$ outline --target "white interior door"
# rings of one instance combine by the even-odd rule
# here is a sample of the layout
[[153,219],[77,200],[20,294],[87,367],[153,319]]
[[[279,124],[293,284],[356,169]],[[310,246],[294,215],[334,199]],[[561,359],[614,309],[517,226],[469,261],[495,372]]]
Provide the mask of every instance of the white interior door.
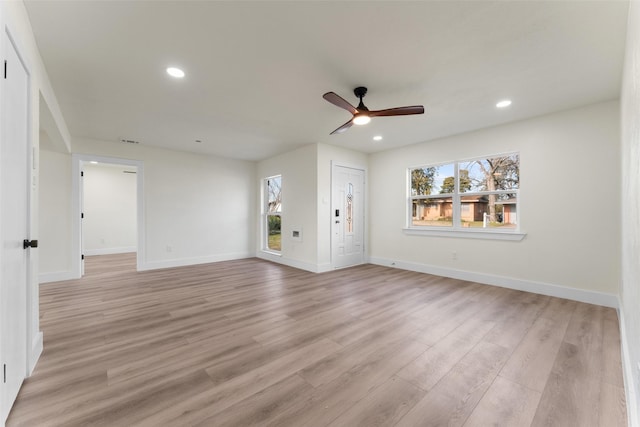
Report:
[[332,169],[332,209],[331,213],[332,229],[332,268],[340,268],[364,263],[364,170],[334,165]]
[[6,56],[6,73],[3,77],[1,90],[2,102],[0,165],[0,257],[1,271],[0,275],[1,301],[1,354],[3,367],[2,398],[2,419],[5,420],[27,373],[27,305],[28,251],[23,248],[23,240],[28,238],[29,216],[29,171],[28,116],[29,75],[8,36],[3,33]]
[[[84,171],[81,169],[80,173],[79,184],[80,211],[80,230],[79,228],[80,236],[80,255],[81,259],[80,264],[80,274],[82,278],[85,274],[85,260],[84,233],[84,196]],[[81,162],[81,167],[82,169],[83,163]]]

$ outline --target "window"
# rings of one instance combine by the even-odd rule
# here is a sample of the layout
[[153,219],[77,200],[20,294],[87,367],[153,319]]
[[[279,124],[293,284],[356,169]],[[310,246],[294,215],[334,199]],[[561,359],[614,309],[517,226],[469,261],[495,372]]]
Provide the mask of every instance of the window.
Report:
[[282,194],[281,192],[282,176],[274,176],[264,180],[264,228],[265,232],[264,239],[264,248],[267,250],[281,252],[281,226],[282,204]]
[[518,228],[517,212],[519,183],[519,154],[510,154],[495,157],[453,162],[439,165],[432,165],[410,169],[409,208],[410,215],[409,222],[409,229],[465,231],[473,228],[477,231],[516,232]]

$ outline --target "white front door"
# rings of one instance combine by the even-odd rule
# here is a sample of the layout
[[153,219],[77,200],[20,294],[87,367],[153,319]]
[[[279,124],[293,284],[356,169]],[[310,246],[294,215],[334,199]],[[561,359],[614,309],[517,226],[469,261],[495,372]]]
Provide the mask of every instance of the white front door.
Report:
[[331,213],[332,229],[332,268],[340,268],[364,263],[364,170],[334,165],[332,169],[332,209]]
[[2,104],[0,163],[0,268],[1,334],[0,338],[3,375],[2,390],[2,421],[6,420],[8,413],[27,374],[27,288],[28,250],[23,249],[23,240],[28,238],[29,204],[29,171],[28,114],[29,76],[14,47],[5,32],[3,40],[7,55],[5,59],[6,74],[2,76],[1,90]]

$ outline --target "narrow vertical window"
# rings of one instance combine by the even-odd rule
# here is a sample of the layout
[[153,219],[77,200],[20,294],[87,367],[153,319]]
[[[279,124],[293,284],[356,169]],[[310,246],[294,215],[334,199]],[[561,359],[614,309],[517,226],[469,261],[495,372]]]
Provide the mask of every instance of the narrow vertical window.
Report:
[[265,184],[264,191],[264,247],[266,250],[280,252],[281,250],[281,239],[282,193],[282,176],[274,176],[264,180]]
[[349,183],[347,187],[347,197],[346,210],[347,232],[352,234],[353,230],[353,184]]

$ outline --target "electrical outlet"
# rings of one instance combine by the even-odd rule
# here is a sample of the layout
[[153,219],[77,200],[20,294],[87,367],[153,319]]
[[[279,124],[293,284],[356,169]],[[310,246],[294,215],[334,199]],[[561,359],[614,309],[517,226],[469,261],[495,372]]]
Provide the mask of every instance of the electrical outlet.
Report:
[[395,262],[390,262],[392,263],[389,265],[394,266],[397,264]]
[[452,255],[452,260],[457,260],[457,252],[455,251],[453,251],[451,255]]

